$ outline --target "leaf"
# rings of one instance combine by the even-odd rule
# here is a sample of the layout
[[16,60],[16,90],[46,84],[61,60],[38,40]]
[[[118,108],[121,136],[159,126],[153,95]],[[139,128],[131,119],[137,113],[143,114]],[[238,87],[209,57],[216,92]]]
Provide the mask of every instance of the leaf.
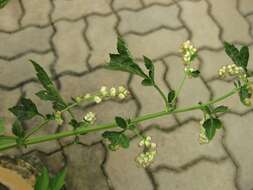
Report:
[[50,179],[50,185],[49,183],[50,190],[62,190],[60,189],[64,186],[65,182],[64,182],[67,170],[65,167],[64,169],[57,174],[57,175]]
[[149,76],[150,78],[153,82],[154,84],[154,71],[155,73],[154,69],[154,65],[152,61],[152,60],[145,56],[144,57],[144,61],[146,69],[149,70]]
[[222,113],[230,111],[228,110],[230,109],[226,106],[219,106],[215,108],[213,112],[216,113]]
[[168,102],[171,103],[172,103],[173,99],[174,100],[176,93],[175,95],[175,90],[171,90],[168,94]]
[[23,138],[25,135],[25,131],[19,120],[17,120],[13,123],[12,128],[12,130],[13,134],[20,138]]
[[249,48],[247,46],[243,46],[240,50],[240,52],[233,44],[229,44],[228,42],[225,42],[224,45],[226,54],[229,56],[236,65],[241,67],[244,68],[245,71],[247,71],[247,67],[249,58]]
[[240,63],[242,67],[246,69],[248,64],[249,56],[249,48],[247,46],[243,46],[240,50]]
[[190,72],[190,76],[194,77],[195,78],[199,77],[200,73],[200,71],[199,70],[195,70]]
[[204,121],[206,122],[203,123],[203,127],[204,127],[206,131],[206,135],[209,140],[212,140],[213,136],[214,137],[216,130],[216,129],[220,129],[222,126],[222,122],[217,118],[210,118]]
[[105,66],[107,69],[123,71],[123,72],[127,72],[133,74],[138,75],[143,78],[147,78],[148,77],[142,70],[133,60],[129,52],[125,42],[120,38],[118,38],[117,46],[118,52],[118,54],[110,54],[110,62]]
[[39,176],[37,176],[34,190],[48,190],[49,184],[49,176],[48,171],[44,166],[41,173]]
[[65,103],[63,99],[60,95],[58,91],[49,77],[46,72],[39,64],[32,60],[30,60],[32,63],[37,73],[36,74],[38,79],[41,83],[45,89],[38,92],[36,94],[40,99],[53,102],[53,108],[56,110],[61,110],[65,108],[66,108],[67,105]]
[[37,115],[41,115],[38,111],[36,106],[30,99],[22,98],[21,98],[20,102],[15,106],[11,108],[9,108],[9,112],[10,110],[18,119],[18,120],[22,121],[24,120],[28,120],[32,118]]
[[0,0],[0,8],[4,8],[2,7],[6,6],[6,4],[11,0]]
[[127,129],[128,125],[125,119],[121,117],[116,116],[115,119],[115,123],[116,121],[117,126],[123,129]]
[[212,119],[208,119],[204,122],[203,126],[205,129],[207,138],[209,139],[207,140],[212,140],[215,135],[216,129],[213,124],[212,121]]
[[152,80],[149,78],[145,78],[147,79],[142,80],[141,84],[144,86],[153,86],[154,85]]
[[0,120],[0,135],[4,133],[5,130],[4,125],[4,121],[1,117]]
[[121,132],[111,131],[106,131],[101,135],[105,138],[109,140],[111,144],[109,146],[111,150],[115,150],[115,147],[119,146],[118,145],[124,148],[128,148],[129,146],[129,139],[126,135]]
[[241,86],[239,92],[240,100],[245,106],[246,104],[245,103],[245,99],[248,98],[249,98],[253,95],[249,92],[247,85],[248,84],[243,84],[245,85]]

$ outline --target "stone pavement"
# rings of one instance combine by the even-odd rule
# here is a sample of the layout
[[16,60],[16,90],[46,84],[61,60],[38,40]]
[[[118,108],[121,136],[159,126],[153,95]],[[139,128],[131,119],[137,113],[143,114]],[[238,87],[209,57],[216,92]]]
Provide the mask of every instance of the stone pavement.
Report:
[[[31,64],[27,64],[27,59],[33,59],[43,65],[52,76],[65,98],[97,90],[101,85],[114,86],[122,84],[127,86],[131,90],[132,96],[128,101],[121,103],[110,101],[96,106],[90,105],[82,107],[75,112],[80,115],[88,110],[92,110],[98,114],[98,123],[110,122],[115,115],[131,117],[162,110],[163,104],[159,96],[153,89],[141,86],[139,78],[129,76],[128,74],[104,70],[102,66],[108,61],[108,53],[115,52],[115,47],[117,35],[122,35],[127,42],[136,59],[141,62],[142,55],[146,55],[154,60],[156,65],[156,77],[164,91],[176,87],[182,75],[182,64],[178,53],[178,49],[181,43],[188,39],[192,40],[199,50],[199,58],[197,62],[201,70],[201,78],[188,80],[179,99],[179,105],[188,105],[195,104],[199,101],[205,101],[226,92],[232,87],[231,83],[220,80],[217,76],[217,70],[221,65],[231,63],[224,53],[222,42],[226,40],[238,44],[249,44],[251,52],[250,63],[253,63],[253,0],[247,0],[12,0],[0,13],[0,115],[6,118],[8,127],[13,122],[13,118],[7,109],[17,102],[18,98],[25,94],[39,104],[42,112],[51,111],[48,104],[42,103],[33,95],[40,87],[36,82]],[[90,134],[81,138],[81,145],[70,145],[72,138],[40,144],[21,151],[24,155],[39,157],[54,173],[62,168],[64,163],[68,163],[67,190],[192,190],[253,190],[253,130],[252,126],[253,118],[253,112],[239,104],[239,98],[235,96],[223,103],[231,107],[232,112],[224,115],[223,120],[225,124],[224,130],[220,131],[213,141],[207,145],[199,145],[198,141],[200,112],[185,113],[146,122],[140,125],[143,133],[151,135],[158,146],[158,155],[155,163],[148,169],[137,168],[133,160],[139,151],[137,145],[138,139],[133,136],[130,149],[113,152],[109,152],[101,140],[100,134]],[[52,124],[39,134],[56,133],[56,127]],[[32,127],[33,121],[27,127]]]

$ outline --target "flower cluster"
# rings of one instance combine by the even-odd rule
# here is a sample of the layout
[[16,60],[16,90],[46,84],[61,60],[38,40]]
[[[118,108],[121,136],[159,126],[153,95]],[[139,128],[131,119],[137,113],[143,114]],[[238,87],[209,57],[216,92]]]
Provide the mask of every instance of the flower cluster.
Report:
[[193,60],[196,56],[197,52],[197,50],[189,40],[188,40],[182,44],[180,51],[182,53],[183,57],[183,62],[187,65],[191,64]]
[[56,111],[54,114],[54,116],[55,120],[58,125],[62,125],[63,124],[63,120],[61,111]]
[[200,126],[199,141],[200,144],[205,144],[209,143],[209,141],[206,135],[206,131],[204,127],[203,128],[204,119],[200,121]]
[[137,164],[140,166],[145,167],[143,168],[147,167],[153,162],[156,155],[157,154],[156,145],[155,143],[151,141],[151,137],[149,136],[148,136],[144,138],[139,142],[139,146],[144,148],[143,152],[138,155],[136,159]]
[[100,91],[94,95],[92,95],[88,93],[83,96],[79,96],[75,98],[75,100],[77,103],[81,103],[83,101],[92,101],[98,104],[104,100],[111,98],[117,98],[121,100],[125,99],[129,94],[129,92],[124,86],[120,86],[117,88],[113,87],[109,89],[105,86],[102,86],[100,89]]
[[219,76],[224,78],[224,77],[228,76],[232,76],[239,77],[239,79],[245,80],[247,77],[247,76],[243,68],[234,64],[228,64],[230,65],[226,65],[219,69]]
[[96,118],[96,114],[92,112],[88,112],[84,117],[83,120],[91,124],[93,124],[95,122]]

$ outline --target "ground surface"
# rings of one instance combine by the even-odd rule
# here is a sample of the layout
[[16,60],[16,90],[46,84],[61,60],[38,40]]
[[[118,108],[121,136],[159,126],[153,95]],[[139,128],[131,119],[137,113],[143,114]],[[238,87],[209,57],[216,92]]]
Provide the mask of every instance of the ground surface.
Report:
[[[164,90],[176,87],[182,75],[182,66],[178,51],[180,44],[187,39],[191,39],[199,49],[199,56],[198,63],[202,73],[200,78],[189,80],[184,88],[180,97],[179,105],[189,105],[204,101],[227,92],[233,85],[217,78],[217,70],[221,65],[231,63],[224,53],[222,46],[223,40],[239,44],[249,44],[251,49],[251,56],[250,61],[253,65],[253,29],[253,0],[247,0],[128,0],[11,0],[10,4],[0,11],[0,115],[6,118],[8,126],[13,120],[11,114],[7,112],[7,108],[13,105],[22,94],[26,94],[41,106],[41,110],[50,112],[49,106],[42,103],[33,95],[40,87],[34,79],[34,73],[31,65],[26,63],[28,59],[33,59],[42,64],[50,72],[65,98],[97,90],[101,85],[113,86],[124,84],[131,90],[132,96],[128,101],[121,103],[110,101],[97,106],[91,105],[83,107],[75,112],[81,115],[88,110],[95,111],[98,115],[98,123],[110,122],[115,115],[130,117],[162,110],[163,104],[158,94],[152,89],[141,87],[139,78],[116,72],[106,71],[101,66],[108,62],[108,52],[115,52],[116,39],[118,34],[123,36],[137,60],[146,55],[155,60],[157,79]],[[66,161],[69,167],[66,189],[71,190],[149,190],[153,189],[166,190],[253,190],[253,130],[252,126],[253,118],[253,112],[240,105],[238,98],[234,97],[224,103],[232,108],[232,113],[226,114],[223,118],[225,125],[224,130],[220,131],[211,144],[202,146],[198,144],[199,122],[201,116],[199,112],[180,114],[144,123],[140,127],[157,142],[159,154],[155,163],[148,169],[137,168],[133,160],[139,151],[136,145],[139,140],[133,137],[131,149],[125,151],[109,152],[101,141],[100,135],[96,134],[81,137],[81,145],[69,145],[70,139],[46,143],[31,147],[27,150],[11,151],[11,154],[19,152],[31,158],[39,158],[53,171],[58,171]],[[54,133],[56,128],[53,124],[39,134]],[[154,126],[159,124],[160,128],[154,128]]]

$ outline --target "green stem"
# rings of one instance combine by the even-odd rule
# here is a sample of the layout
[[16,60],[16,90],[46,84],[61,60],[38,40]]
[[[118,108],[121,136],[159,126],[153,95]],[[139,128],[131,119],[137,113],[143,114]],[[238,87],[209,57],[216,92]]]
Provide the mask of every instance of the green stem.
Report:
[[[112,123],[108,124],[98,125],[94,127],[84,127],[71,131],[64,131],[59,133],[36,137],[30,138],[25,141],[25,145],[28,145],[40,143],[53,140],[59,139],[65,137],[76,135],[79,135],[87,133],[92,132],[109,129],[117,127],[116,123]],[[198,105],[200,104],[191,107],[176,109],[172,111],[163,111],[155,113],[144,115],[136,118],[131,121],[133,125],[134,124],[140,123],[140,122],[152,119],[157,118],[175,113],[179,113],[186,112],[199,109],[203,107],[204,106],[211,105],[221,101],[233,95],[238,92],[238,88],[234,89],[228,93],[216,99],[210,101],[204,104]],[[0,145],[0,150],[3,150],[15,147],[18,145],[15,143],[8,143],[10,144],[6,144]]]
[[169,104],[165,95],[159,87],[155,84],[154,83],[154,87],[159,93],[162,97],[164,101],[166,108],[167,112],[169,108]]
[[173,102],[176,100],[180,93],[184,84],[187,77],[186,73],[185,75],[184,73],[184,77],[179,86],[175,93],[175,95],[172,101]]

